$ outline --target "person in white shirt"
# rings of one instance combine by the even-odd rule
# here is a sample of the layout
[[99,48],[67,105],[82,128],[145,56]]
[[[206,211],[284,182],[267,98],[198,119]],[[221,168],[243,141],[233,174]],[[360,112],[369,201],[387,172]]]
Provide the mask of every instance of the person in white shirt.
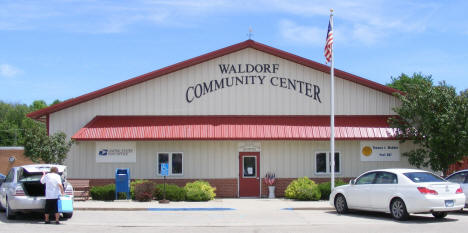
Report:
[[50,214],[55,214],[56,224],[60,224],[59,219],[59,215],[57,206],[60,195],[64,195],[64,190],[61,179],[60,175],[58,173],[58,168],[53,166],[50,170],[50,173],[46,174],[44,171],[40,182],[46,186],[46,194],[45,217],[45,223],[47,224],[51,223],[49,218]]

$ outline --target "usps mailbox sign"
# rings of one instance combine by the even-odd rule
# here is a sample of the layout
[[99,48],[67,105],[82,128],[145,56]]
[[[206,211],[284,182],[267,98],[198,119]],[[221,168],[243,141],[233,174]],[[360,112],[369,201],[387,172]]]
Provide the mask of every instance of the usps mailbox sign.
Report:
[[161,174],[159,175],[164,176],[168,176],[169,174],[169,168],[168,163],[162,163],[160,164],[161,168]]

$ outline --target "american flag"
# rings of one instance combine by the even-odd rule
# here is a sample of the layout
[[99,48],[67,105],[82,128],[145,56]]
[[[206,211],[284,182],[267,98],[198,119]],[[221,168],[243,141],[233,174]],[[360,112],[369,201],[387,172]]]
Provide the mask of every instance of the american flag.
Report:
[[329,23],[328,27],[328,31],[326,41],[325,50],[324,48],[324,53],[326,60],[326,62],[330,62],[332,58],[332,53],[333,37],[333,33],[331,25],[331,17]]

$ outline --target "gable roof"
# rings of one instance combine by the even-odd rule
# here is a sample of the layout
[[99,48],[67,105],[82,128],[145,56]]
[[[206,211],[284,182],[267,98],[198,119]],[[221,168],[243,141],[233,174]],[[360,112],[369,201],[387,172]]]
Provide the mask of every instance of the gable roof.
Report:
[[[235,52],[248,48],[255,49],[305,66],[326,73],[330,73],[330,67],[326,65],[283,51],[266,45],[252,40],[246,40],[246,41],[223,48],[185,61],[180,62],[170,66],[141,75],[95,91],[75,98],[72,98],[58,104],[27,114],[28,117],[38,120],[47,116],[47,115],[102,96],[158,77],[198,64]],[[400,91],[346,72],[336,69],[335,70],[335,76],[376,90],[388,94]]]

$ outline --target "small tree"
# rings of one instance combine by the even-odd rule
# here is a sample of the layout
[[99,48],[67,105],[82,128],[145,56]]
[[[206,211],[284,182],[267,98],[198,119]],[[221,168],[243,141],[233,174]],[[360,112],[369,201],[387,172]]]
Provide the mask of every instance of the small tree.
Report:
[[421,81],[419,82],[409,82],[402,85],[405,89],[406,94],[396,94],[401,101],[401,105],[393,110],[400,116],[389,119],[389,122],[392,127],[397,128],[397,137],[402,141],[411,140],[420,147],[419,148],[402,154],[408,157],[409,163],[417,167],[429,167],[435,171],[442,171],[445,176],[450,165],[458,161],[468,154],[468,98],[466,94],[457,95],[454,87],[448,86],[444,81],[438,86],[433,86],[431,81]]
[[62,132],[58,132],[48,137],[45,132],[38,127],[39,130],[29,129],[26,134],[25,143],[24,145],[25,149],[25,155],[30,158],[34,162],[41,162],[57,164],[63,164],[64,161],[74,141],[66,141],[66,134]]

